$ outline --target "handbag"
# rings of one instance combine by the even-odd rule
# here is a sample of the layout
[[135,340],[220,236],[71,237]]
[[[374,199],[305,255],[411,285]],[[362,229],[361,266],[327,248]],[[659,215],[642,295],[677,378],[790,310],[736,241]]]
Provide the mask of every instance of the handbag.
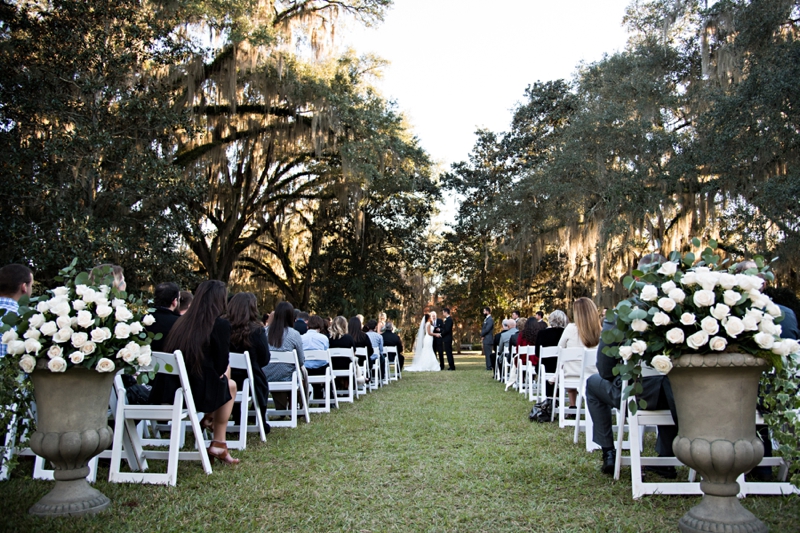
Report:
[[533,406],[529,415],[529,420],[533,422],[534,421],[542,423],[551,422],[552,414],[552,399],[549,398],[537,403]]

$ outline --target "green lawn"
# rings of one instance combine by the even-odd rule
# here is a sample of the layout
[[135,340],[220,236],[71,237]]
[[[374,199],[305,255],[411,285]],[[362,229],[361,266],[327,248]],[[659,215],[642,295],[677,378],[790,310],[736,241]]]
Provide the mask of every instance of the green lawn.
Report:
[[[678,518],[700,499],[696,497],[649,497],[632,501],[629,476],[618,483],[599,472],[599,451],[591,455],[572,443],[572,432],[527,421],[530,405],[520,393],[506,392],[484,369],[482,356],[457,356],[457,372],[404,374],[402,380],[328,415],[312,415],[312,423],[295,429],[274,429],[264,445],[253,435],[245,452],[233,452],[243,463],[236,467],[216,467],[213,475],[207,477],[196,463],[181,464],[177,487],[99,483],[95,486],[112,499],[112,508],[94,518],[40,519],[27,516],[27,509],[53,485],[30,479],[31,463],[23,460],[9,481],[0,483],[0,531],[278,531],[460,531],[676,531]],[[800,530],[800,499],[794,497],[748,497],[742,504],[768,524],[772,532]],[[107,467],[102,461],[98,479],[107,479]]]

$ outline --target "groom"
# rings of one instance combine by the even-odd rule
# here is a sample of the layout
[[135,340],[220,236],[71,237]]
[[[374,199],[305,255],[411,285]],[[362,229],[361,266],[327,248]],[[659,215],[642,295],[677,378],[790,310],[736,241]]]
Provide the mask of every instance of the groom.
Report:
[[433,325],[433,333],[439,335],[433,337],[433,349],[434,353],[438,355],[440,362],[440,369],[444,371],[443,358],[443,345],[444,347],[442,331],[443,323],[442,319],[437,317],[436,321]]
[[443,351],[447,354],[448,368],[449,371],[454,371],[455,369],[452,351],[453,331],[453,321],[450,315],[450,309],[445,306],[442,310],[444,318],[440,331],[441,335],[440,343],[437,351],[440,363],[440,369],[444,371],[444,356]]

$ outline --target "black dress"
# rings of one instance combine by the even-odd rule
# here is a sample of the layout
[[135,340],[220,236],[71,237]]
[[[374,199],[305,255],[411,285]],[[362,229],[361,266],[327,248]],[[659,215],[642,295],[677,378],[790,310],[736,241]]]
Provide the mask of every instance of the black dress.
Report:
[[[352,337],[348,333],[336,339],[329,339],[329,348],[349,348],[355,350],[355,344]],[[335,370],[349,370],[349,362],[341,357],[332,358],[332,368]]]
[[196,374],[191,368],[187,368],[189,375],[189,380],[196,409],[198,412],[209,413],[214,411],[232,399],[227,378],[224,374],[229,364],[230,342],[230,335],[231,331],[230,324],[226,319],[216,318],[209,340],[203,345],[203,356],[200,364],[202,371],[201,375]]
[[[237,353],[243,353],[247,351],[250,357],[253,375],[256,398],[262,410],[266,411],[269,392],[268,382],[261,367],[268,366],[270,359],[270,353],[266,333],[263,327],[259,327],[252,331],[249,338],[250,347],[231,345],[231,351]],[[240,391],[244,388],[244,380],[248,378],[246,370],[236,369],[231,369],[231,374]]]
[[[560,339],[564,331],[564,328],[556,327],[550,327],[538,332],[536,340],[536,355],[539,356],[540,348],[557,346]],[[549,357],[541,361],[547,373],[554,373],[557,368],[557,358]],[[554,391],[554,383],[546,381],[546,396],[552,398]]]

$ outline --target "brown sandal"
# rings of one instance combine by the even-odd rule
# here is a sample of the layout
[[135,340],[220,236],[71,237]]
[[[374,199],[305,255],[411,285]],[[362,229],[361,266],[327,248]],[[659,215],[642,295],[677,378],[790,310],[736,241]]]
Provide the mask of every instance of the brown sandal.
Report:
[[[207,451],[208,456],[212,459],[212,463],[214,458],[218,460],[224,464],[239,464],[241,460],[233,458],[228,451],[227,444],[223,442],[216,441],[212,441]],[[222,449],[222,453],[213,453],[211,450],[212,446],[214,448]]]

